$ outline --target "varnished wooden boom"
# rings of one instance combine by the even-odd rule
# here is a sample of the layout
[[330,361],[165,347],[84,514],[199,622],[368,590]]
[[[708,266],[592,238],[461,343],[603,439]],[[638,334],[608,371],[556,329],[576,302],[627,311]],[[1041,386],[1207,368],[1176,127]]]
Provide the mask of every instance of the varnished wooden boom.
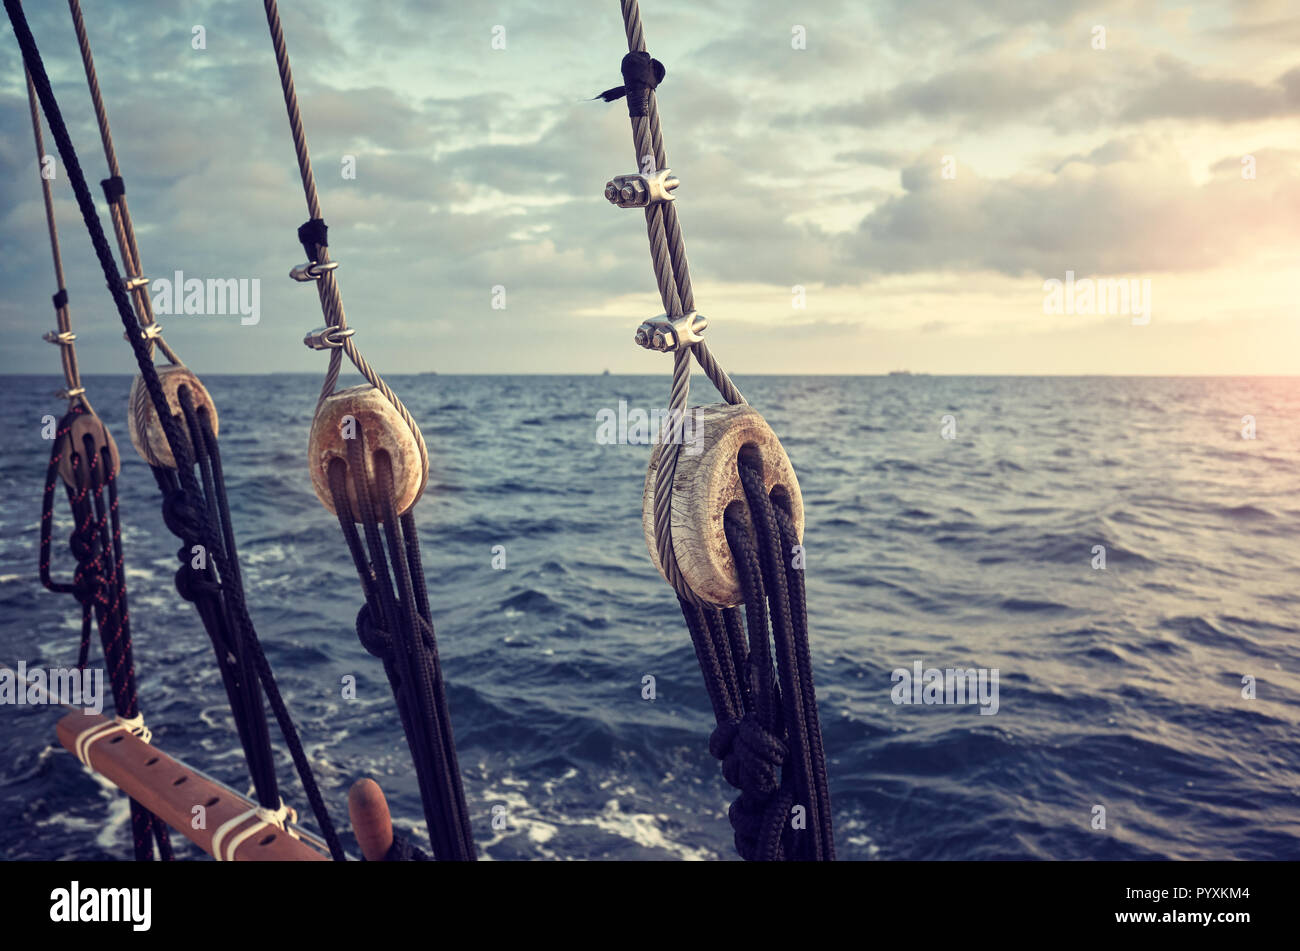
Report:
[[[225,823],[254,809],[254,804],[206,778],[123,729],[90,743],[86,756],[92,768],[209,854],[213,854],[213,836]],[[248,837],[236,847],[232,858],[237,861],[325,861],[329,858],[302,841],[273,826]],[[57,735],[62,745],[75,755],[78,737],[97,725],[107,726],[114,721],[101,715],[79,712],[66,715],[57,723]],[[226,842],[258,822],[252,815],[228,832]],[[204,806],[204,828],[194,829],[194,806]]]

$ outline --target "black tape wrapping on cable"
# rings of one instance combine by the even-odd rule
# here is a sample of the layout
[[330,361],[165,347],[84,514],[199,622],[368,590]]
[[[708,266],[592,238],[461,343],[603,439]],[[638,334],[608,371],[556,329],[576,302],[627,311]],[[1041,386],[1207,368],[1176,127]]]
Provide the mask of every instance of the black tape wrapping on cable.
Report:
[[[737,608],[703,607],[679,598],[718,724],[710,739],[710,752],[721,761],[725,780],[741,792],[728,811],[738,852],[745,860],[834,860],[834,843],[824,755],[811,668],[802,569],[795,568],[789,555],[798,541],[791,515],[766,490],[761,471],[743,460],[737,462],[749,512],[734,503],[724,514],[724,528],[737,568],[745,603],[744,622]],[[795,829],[791,820],[793,805],[805,806],[805,828]]]
[[125,185],[122,176],[113,176],[100,181],[103,189],[107,203],[111,205],[120,201],[125,195]]
[[[38,572],[42,583],[50,591],[73,594],[83,610],[77,669],[85,669],[89,660],[92,619],[98,629],[116,714],[133,720],[139,713],[132,647],[118,500],[112,456],[107,446],[96,447],[93,435],[85,434],[82,447],[71,446],[69,436],[74,421],[88,412],[79,402],[57,424],[43,491]],[[75,524],[68,543],[77,565],[71,582],[55,582],[51,572],[53,501],[65,452],[75,486],[64,483]],[[133,799],[129,800],[135,860],[152,861],[156,841],[159,857],[168,862],[174,859],[166,824]]]
[[610,103],[626,96],[630,117],[640,117],[648,115],[650,94],[664,79],[666,70],[662,63],[651,57],[647,51],[630,52],[623,57],[620,66],[625,85],[609,88],[594,97]]
[[[259,678],[287,743],[323,836],[337,861],[345,856],[267,662],[248,613],[239,572],[215,441],[195,438],[193,447],[170,409],[153,362],[151,349],[137,324],[123,282],[38,49],[19,0],[3,1],[66,171],[102,271],[168,445],[178,466],[174,469],[154,468],[155,477],[173,513],[172,523],[182,526],[182,566],[190,564],[193,545],[202,545],[207,555],[207,569],[196,575],[190,569],[177,589],[196,595],[195,606],[215,647],[235,718],[260,805],[274,809],[280,806],[273,768],[268,771],[260,764],[273,763],[258,686]],[[204,476],[214,488],[221,485],[219,497],[204,493],[194,473],[195,450],[205,445]],[[224,513],[222,537],[212,527]]]
[[319,248],[327,247],[328,226],[323,218],[312,218],[302,224],[297,231],[297,235],[309,262],[314,262],[318,260]]
[[[392,689],[417,777],[435,860],[470,861],[476,856],[425,585],[414,516],[409,512],[399,517],[396,512],[391,464],[387,454],[379,451],[372,456],[373,479],[368,475],[363,433],[360,428],[347,441],[347,460],[333,459],[327,472],[336,515],[360,578],[366,601],[357,615],[357,637],[368,652],[381,659]],[[354,513],[349,485],[355,495],[359,511]],[[363,526],[364,545],[356,524]]]

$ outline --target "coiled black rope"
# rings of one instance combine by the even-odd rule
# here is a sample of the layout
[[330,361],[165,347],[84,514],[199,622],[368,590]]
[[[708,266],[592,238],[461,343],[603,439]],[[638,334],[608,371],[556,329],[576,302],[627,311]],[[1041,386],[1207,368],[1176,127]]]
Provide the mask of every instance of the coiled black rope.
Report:
[[[179,593],[193,601],[217,652],[231,707],[261,806],[276,810],[280,805],[259,685],[261,679],[324,837],[335,860],[343,860],[345,856],[259,642],[244,600],[215,441],[197,436],[192,404],[187,414],[192,441],[173,416],[154,365],[148,339],[137,324],[83,172],[37,46],[19,0],[3,2],[58,149],[108,287],[177,468],[154,467],[154,474],[164,495],[164,516],[169,528],[185,543],[180,552],[183,568],[177,579]],[[207,568],[201,572],[191,568],[194,544],[203,546]],[[198,462],[212,491],[205,494],[193,470]],[[213,529],[214,523],[222,525],[221,537]]]
[[[802,568],[795,568],[791,550],[798,542],[794,524],[781,499],[771,498],[758,465],[743,456],[737,465],[747,504],[732,503],[724,514],[724,530],[735,561],[746,608],[743,624],[737,608],[710,609],[679,598],[718,724],[710,739],[710,752],[721,761],[725,780],[741,792],[728,811],[738,852],[747,860],[834,860],[834,847],[826,769],[811,667]],[[791,815],[795,806],[803,806],[804,822],[797,828]]]
[[[434,857],[438,860],[469,861],[476,857],[426,590],[415,523],[412,513],[396,514],[391,463],[386,452],[373,453],[373,478],[368,474],[362,428],[348,441],[348,460],[334,458],[327,471],[336,514],[367,598],[356,619],[357,636],[367,651],[382,661],[396,701],[418,781]],[[360,509],[354,514],[349,485]],[[356,524],[360,522],[365,538],[364,546]]]
[[[724,777],[742,793],[729,810],[738,850],[745,859],[829,859],[834,857],[824,761],[808,657],[806,613],[801,577],[789,577],[782,546],[794,543],[793,525],[783,525],[756,469],[747,458],[738,461],[751,518],[745,520],[742,505],[724,512],[724,526],[742,584],[748,635],[735,608],[720,610],[700,602],[677,563],[673,547],[672,496],[679,447],[669,433],[664,437],[654,482],[654,548],[661,571],[675,590],[694,645],[718,725],[711,738],[710,749],[723,763]],[[652,158],[658,171],[669,168],[654,92],[667,74],[664,65],[649,55],[637,0],[620,0],[629,51],[619,64],[624,83],[597,95],[608,103],[626,96],[639,168]],[[652,260],[666,316],[694,313],[694,297],[675,202],[655,200],[644,207]],[[674,350],[670,414],[683,418],[687,405],[693,356],[729,405],[744,404],[744,399],[701,339]],[[785,820],[801,806],[803,823]]]
[[[73,594],[82,609],[82,628],[77,667],[84,670],[89,660],[92,618],[98,628],[117,716],[134,720],[139,713],[132,647],[114,461],[108,445],[96,446],[95,436],[84,432],[82,447],[74,446],[69,435],[78,417],[91,416],[81,404],[75,403],[57,425],[43,492],[38,573],[42,584],[50,591]],[[77,566],[71,582],[55,582],[51,573],[51,550],[55,488],[65,461],[72,480],[64,483],[75,523],[69,544]],[[152,861],[156,840],[159,857],[168,862],[174,858],[166,825],[134,799],[129,800],[135,860]]]

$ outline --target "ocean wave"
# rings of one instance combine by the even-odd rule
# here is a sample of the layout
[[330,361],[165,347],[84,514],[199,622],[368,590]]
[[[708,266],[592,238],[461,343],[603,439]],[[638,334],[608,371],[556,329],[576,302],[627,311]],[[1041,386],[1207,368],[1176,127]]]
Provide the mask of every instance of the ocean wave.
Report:
[[[849,859],[1300,858],[1293,779],[1300,764],[1300,633],[1297,629],[1300,509],[1292,488],[1300,450],[1279,440],[1247,443],[1221,424],[1223,405],[1267,406],[1270,432],[1290,431],[1300,419],[1300,395],[1289,380],[1046,379],[762,377],[742,381],[747,397],[772,420],[799,474],[805,502],[809,620],[840,855]],[[615,400],[658,406],[666,396],[663,379],[436,377],[389,377],[430,439],[431,480],[417,511],[441,663],[479,848],[488,859],[733,859],[727,808],[734,794],[707,748],[713,713],[675,597],[648,561],[640,518],[647,447],[592,445],[594,410]],[[252,615],[337,820],[345,814],[347,786],[364,774],[380,778],[400,827],[423,834],[420,798],[383,667],[358,644],[353,627],[363,595],[336,522],[317,502],[289,440],[305,439],[316,379],[218,376],[210,388],[222,406],[224,459]],[[178,542],[161,523],[157,488],[143,463],[124,456],[122,505],[138,687],[159,747],[243,787],[245,768],[210,642],[173,585]],[[28,858],[124,858],[130,852],[121,796],[103,788],[51,740],[51,717],[0,708],[0,856]],[[75,657],[80,616],[74,599],[44,591],[35,577],[42,446],[6,449],[0,469],[13,491],[0,501],[0,591],[6,660]],[[1000,670],[998,714],[966,707],[893,704],[890,671],[915,661]],[[86,377],[113,431],[124,432],[129,378]],[[0,383],[9,411],[24,419],[48,403],[22,379]],[[1087,827],[1091,805],[1106,803],[1116,834],[1102,837]],[[60,509],[54,556],[65,573],[70,521]],[[940,439],[938,413],[957,416],[957,439]],[[340,677],[357,677],[358,700],[341,699]],[[492,805],[506,806],[507,827],[491,828]],[[506,545],[506,569],[492,568],[492,545]],[[1257,699],[1242,697],[1244,674],[1255,677]],[[1092,567],[1096,545],[1105,546],[1106,570]],[[654,677],[656,699],[643,699],[643,677]],[[491,404],[491,420],[466,411]]]

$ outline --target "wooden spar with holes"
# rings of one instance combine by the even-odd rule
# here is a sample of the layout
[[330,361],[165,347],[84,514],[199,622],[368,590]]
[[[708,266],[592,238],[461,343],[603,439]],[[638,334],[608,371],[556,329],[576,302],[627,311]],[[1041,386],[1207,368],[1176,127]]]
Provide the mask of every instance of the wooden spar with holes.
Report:
[[[118,729],[89,744],[84,754],[91,768],[208,853],[213,854],[213,836],[227,822],[254,809],[255,804],[216,783],[126,731]],[[273,826],[248,837],[234,849],[233,859],[237,861],[327,861],[329,856]],[[62,745],[76,756],[78,738],[88,735],[85,731],[101,726],[107,729],[115,722],[110,718],[87,712],[72,712],[58,720],[57,735]],[[258,822],[252,814],[227,834],[227,841]],[[204,828],[193,829],[194,806],[202,805],[206,811]]]

